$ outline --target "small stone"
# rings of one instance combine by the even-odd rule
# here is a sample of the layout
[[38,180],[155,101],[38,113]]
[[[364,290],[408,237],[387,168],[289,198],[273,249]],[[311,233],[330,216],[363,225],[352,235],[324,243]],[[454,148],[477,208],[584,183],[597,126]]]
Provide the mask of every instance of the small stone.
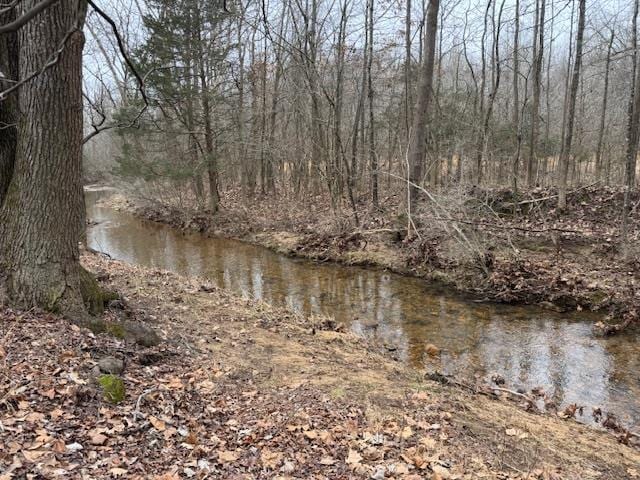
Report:
[[101,372],[109,374],[113,374],[118,375],[123,372],[124,368],[124,364],[123,360],[112,356],[108,356],[101,358],[98,362],[98,366]]
[[376,471],[372,474],[370,478],[373,480],[384,480],[385,478],[385,468],[383,467],[377,467]]
[[107,303],[107,308],[111,309],[120,310],[126,310],[126,304],[124,300],[119,298],[117,299],[109,300]]
[[83,446],[80,444],[76,442],[72,443],[65,446],[67,451],[70,452],[76,452],[83,449]]

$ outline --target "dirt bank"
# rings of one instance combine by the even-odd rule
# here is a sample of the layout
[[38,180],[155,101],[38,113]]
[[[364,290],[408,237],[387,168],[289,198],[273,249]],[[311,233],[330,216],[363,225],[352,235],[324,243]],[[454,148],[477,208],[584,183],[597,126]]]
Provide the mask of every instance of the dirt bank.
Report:
[[[46,313],[13,311],[2,306],[0,316],[0,478],[130,478],[134,479],[225,478],[337,479],[341,478],[466,479],[618,479],[638,477],[639,451],[618,441],[634,442],[636,437],[599,431],[557,417],[526,412],[517,402],[495,399],[426,378],[424,373],[403,367],[351,333],[332,330],[326,319],[301,317],[287,310],[245,300],[208,285],[205,281],[132,266],[94,256],[84,256],[83,263],[98,276],[103,286],[120,292],[124,300],[113,302],[104,317],[106,322],[126,316],[153,327],[164,340],[159,346],[145,347],[105,334],[96,335]],[[107,358],[123,367],[124,396],[118,404],[97,381]]]
[[335,213],[322,202],[322,198],[292,201],[256,198],[251,209],[245,208],[235,192],[224,195],[223,210],[213,217],[206,211],[189,207],[189,202],[143,200],[138,197],[117,195],[105,201],[109,205],[147,219],[181,228],[234,238],[262,245],[282,253],[324,261],[379,267],[419,277],[481,300],[504,303],[536,304],[562,311],[588,310],[604,312],[613,324],[630,323],[636,319],[640,301],[638,257],[636,249],[640,222],[634,208],[631,218],[628,255],[621,254],[619,224],[622,193],[614,189],[589,187],[571,192],[567,211],[560,215],[554,210],[555,198],[552,191],[534,190],[515,197],[507,190],[489,191],[472,190],[440,201],[451,206],[437,217],[448,216],[452,221],[434,220],[434,214],[427,206],[415,214],[416,231],[408,238],[403,216],[395,214],[397,199],[388,199],[386,210],[361,213],[361,226],[356,229],[351,226],[349,212]]

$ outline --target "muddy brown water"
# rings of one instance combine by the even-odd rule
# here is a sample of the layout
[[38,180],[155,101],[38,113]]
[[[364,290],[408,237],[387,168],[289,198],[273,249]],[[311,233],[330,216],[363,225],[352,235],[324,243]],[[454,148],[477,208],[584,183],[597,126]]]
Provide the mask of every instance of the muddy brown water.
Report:
[[[183,232],[95,204],[104,192],[91,190],[87,195],[87,218],[96,224],[88,229],[88,246],[109,254],[112,258],[135,264],[205,277],[218,286],[273,304],[285,304],[303,313],[328,315],[349,326],[357,333],[370,337],[389,347],[400,359],[415,367],[438,371],[464,379],[489,382],[493,375],[501,375],[510,389],[541,387],[560,405],[575,403],[586,407],[581,420],[591,424],[591,408],[597,406],[616,415],[623,421],[637,430],[640,426],[640,339],[632,333],[604,339],[592,334],[593,319],[581,314],[560,314],[536,308],[480,304],[436,291],[421,280],[378,270],[319,263],[283,256],[264,248],[237,241]],[[424,350],[431,343],[442,350],[440,357],[433,360]]]

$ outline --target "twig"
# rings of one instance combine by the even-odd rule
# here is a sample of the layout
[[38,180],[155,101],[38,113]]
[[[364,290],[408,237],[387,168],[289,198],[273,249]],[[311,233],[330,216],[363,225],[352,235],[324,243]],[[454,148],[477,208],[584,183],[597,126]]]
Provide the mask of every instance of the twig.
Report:
[[142,416],[142,414],[140,410],[141,403],[144,397],[158,390],[158,388],[154,387],[144,391],[144,392],[140,394],[136,402],[136,406],[133,413],[133,420],[136,421],[138,417],[138,416]]
[[531,398],[524,394],[515,391],[500,387],[490,387],[492,390],[497,391],[508,393],[512,395],[520,397],[525,399],[531,401]]

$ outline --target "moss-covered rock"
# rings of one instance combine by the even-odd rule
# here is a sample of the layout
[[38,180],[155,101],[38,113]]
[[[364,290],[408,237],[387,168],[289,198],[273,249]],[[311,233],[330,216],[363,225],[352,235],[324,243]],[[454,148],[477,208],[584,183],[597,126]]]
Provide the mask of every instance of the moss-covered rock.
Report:
[[118,323],[105,323],[105,332],[117,338],[121,339],[125,339],[127,335],[125,328],[122,324]]
[[105,374],[98,377],[98,382],[102,388],[105,400],[117,404],[123,401],[126,394],[124,382],[120,377],[110,374]]

